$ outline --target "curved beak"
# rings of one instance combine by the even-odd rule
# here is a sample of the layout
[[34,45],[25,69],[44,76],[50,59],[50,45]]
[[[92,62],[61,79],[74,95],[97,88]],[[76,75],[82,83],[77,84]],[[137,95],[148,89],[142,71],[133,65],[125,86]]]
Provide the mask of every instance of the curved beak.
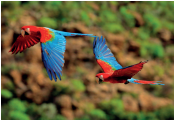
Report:
[[25,34],[25,31],[23,30],[21,30],[21,34],[24,38]]

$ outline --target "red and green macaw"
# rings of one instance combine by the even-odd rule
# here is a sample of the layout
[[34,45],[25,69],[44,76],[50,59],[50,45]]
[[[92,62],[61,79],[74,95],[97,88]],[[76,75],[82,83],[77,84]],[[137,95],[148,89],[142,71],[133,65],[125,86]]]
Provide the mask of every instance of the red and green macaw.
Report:
[[165,85],[157,82],[162,82],[160,81],[148,81],[140,80],[132,78],[135,74],[136,74],[142,69],[144,64],[148,62],[147,61],[141,62],[137,64],[129,66],[123,68],[116,60],[110,50],[107,46],[105,40],[102,36],[99,40],[99,37],[95,38],[94,37],[93,47],[93,51],[97,62],[101,67],[103,69],[104,73],[100,73],[96,75],[97,78],[97,82],[99,79],[99,83],[102,82],[119,83],[123,83],[127,84],[130,82],[136,84],[143,84],[160,85]]
[[50,80],[52,80],[52,75],[54,79],[56,82],[57,78],[57,77],[61,80],[62,73],[62,69],[64,64],[64,57],[63,55],[65,51],[66,41],[65,36],[85,36],[96,37],[91,34],[72,33],[60,31],[45,27],[29,26],[23,26],[21,29],[21,35],[19,35],[17,39],[13,45],[12,46],[9,52],[16,53],[21,52],[28,47],[28,48],[39,42],[41,43],[42,60],[49,76]]

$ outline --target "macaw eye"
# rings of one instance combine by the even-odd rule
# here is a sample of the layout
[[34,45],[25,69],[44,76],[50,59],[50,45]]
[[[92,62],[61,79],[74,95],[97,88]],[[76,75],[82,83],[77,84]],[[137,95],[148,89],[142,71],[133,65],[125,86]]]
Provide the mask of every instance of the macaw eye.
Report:
[[26,28],[26,32],[30,35],[30,28]]
[[101,75],[98,77],[102,80],[104,80],[103,75]]
[[26,32],[27,30],[29,33],[30,29],[31,28],[26,28]]

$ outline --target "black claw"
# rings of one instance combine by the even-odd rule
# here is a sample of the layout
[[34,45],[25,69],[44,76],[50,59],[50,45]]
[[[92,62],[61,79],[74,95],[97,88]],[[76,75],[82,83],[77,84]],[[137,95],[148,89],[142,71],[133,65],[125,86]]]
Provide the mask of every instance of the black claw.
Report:
[[128,81],[127,81],[123,84],[128,84],[130,82]]

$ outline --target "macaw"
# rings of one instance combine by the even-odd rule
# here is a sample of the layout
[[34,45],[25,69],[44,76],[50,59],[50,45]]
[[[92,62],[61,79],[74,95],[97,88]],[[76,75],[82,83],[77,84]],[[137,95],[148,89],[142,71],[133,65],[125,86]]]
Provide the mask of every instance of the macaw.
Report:
[[20,34],[15,42],[12,46],[9,52],[16,53],[16,55],[19,51],[21,52],[28,47],[28,48],[39,42],[40,42],[41,46],[42,60],[49,76],[50,80],[52,80],[52,75],[55,81],[58,79],[57,78],[57,77],[61,80],[62,73],[62,69],[64,64],[64,57],[63,55],[65,51],[66,41],[65,36],[85,36],[96,37],[91,34],[72,33],[60,31],[45,27],[29,26],[23,26],[21,29],[21,36]]
[[124,68],[118,63],[113,55],[110,50],[105,43],[105,38],[101,37],[99,40],[99,37],[95,37],[93,43],[93,51],[97,62],[101,67],[103,69],[104,73],[100,73],[96,75],[96,79],[97,83],[103,82],[118,83],[122,83],[127,84],[131,82],[131,83],[138,84],[143,84],[160,85],[165,85],[157,82],[162,82],[160,81],[148,81],[140,80],[132,78],[135,74],[136,74],[142,69],[144,64],[148,62],[147,61],[141,62],[137,64],[125,67]]

